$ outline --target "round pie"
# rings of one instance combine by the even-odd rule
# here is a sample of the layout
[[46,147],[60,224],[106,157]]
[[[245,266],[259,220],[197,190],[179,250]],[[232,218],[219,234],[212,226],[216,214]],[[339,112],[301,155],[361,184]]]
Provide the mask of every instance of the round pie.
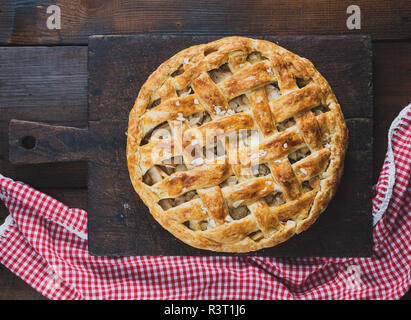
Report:
[[160,65],[142,86],[129,117],[127,148],[127,158],[130,177],[135,190],[158,222],[178,239],[193,247],[222,252],[248,252],[274,246],[309,228],[326,208],[335,193],[342,174],[348,134],[342,111],[328,83],[309,61],[271,42],[243,37],[227,37],[209,43],[190,47],[178,53]]

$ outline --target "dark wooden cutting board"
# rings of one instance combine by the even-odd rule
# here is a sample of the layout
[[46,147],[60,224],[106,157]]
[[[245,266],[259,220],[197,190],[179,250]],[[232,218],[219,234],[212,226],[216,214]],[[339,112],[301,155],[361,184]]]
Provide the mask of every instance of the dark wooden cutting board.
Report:
[[[133,189],[128,174],[125,150],[128,115],[141,86],[149,75],[165,60],[184,48],[219,38],[219,36],[163,36],[140,35],[136,36],[94,36],[89,39],[88,73],[89,125],[87,129],[52,126],[39,123],[12,120],[9,127],[10,161],[16,163],[33,163],[71,161],[88,161],[88,216],[89,250],[92,255],[214,255],[219,254],[193,248],[175,238],[161,227],[152,217]],[[370,256],[372,247],[372,225],[371,214],[373,118],[372,89],[372,60],[371,39],[367,36],[307,36],[295,37],[255,36],[274,42],[310,60],[330,83],[341,105],[350,133],[349,147],[346,158],[344,175],[336,195],[327,209],[310,229],[275,247],[247,254],[266,256]]]

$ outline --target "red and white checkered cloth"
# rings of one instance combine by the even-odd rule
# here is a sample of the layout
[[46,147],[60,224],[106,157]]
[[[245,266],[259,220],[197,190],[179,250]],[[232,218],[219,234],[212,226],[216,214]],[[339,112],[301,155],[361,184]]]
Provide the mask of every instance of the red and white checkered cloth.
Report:
[[377,194],[373,200],[374,230],[373,256],[369,258],[303,258],[229,257],[225,256],[211,257],[98,257],[90,256],[87,250],[86,211],[79,209],[71,209],[56,200],[21,183],[15,182],[0,175],[0,196],[8,208],[11,214],[0,228],[0,262],[45,296],[52,299],[353,299],[398,299],[410,289],[411,279],[411,128],[411,104],[401,112],[390,128],[388,151],[376,189]]

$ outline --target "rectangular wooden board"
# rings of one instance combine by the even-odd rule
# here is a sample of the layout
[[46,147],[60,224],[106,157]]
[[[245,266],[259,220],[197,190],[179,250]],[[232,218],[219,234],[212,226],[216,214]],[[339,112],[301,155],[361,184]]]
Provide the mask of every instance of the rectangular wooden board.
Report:
[[[94,255],[217,255],[221,254],[190,247],[174,237],[160,226],[152,217],[133,189],[128,174],[125,151],[128,116],[141,86],[152,72],[164,61],[181,50],[195,44],[205,43],[221,37],[217,35],[207,36],[138,35],[134,36],[94,36],[89,38],[88,70],[89,76],[88,88],[90,147],[90,159],[88,166],[88,214],[89,252]],[[327,209],[310,229],[275,247],[253,252],[246,255],[275,256],[287,257],[294,256],[370,256],[372,247],[371,199],[373,163],[372,154],[373,137],[372,70],[372,58],[371,41],[368,36],[300,36],[296,37],[250,36],[275,42],[289,50],[312,61],[318,70],[329,82],[341,105],[350,133],[349,147],[346,158],[344,175],[336,195]]]

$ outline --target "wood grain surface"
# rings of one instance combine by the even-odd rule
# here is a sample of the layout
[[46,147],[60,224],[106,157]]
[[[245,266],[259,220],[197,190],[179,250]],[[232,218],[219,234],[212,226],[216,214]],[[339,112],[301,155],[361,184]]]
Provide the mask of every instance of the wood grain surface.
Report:
[[45,122],[64,126],[87,127],[87,47],[69,46],[71,47],[0,47],[0,172],[12,178],[40,188],[86,188],[87,165],[83,163],[68,163],[29,165],[31,166],[12,164],[8,161],[8,128],[10,119],[16,119]]
[[[362,12],[362,30],[347,30],[345,23],[347,15],[345,11],[352,1],[316,1],[314,6],[313,1],[260,1],[259,11],[254,9],[256,1],[229,1],[221,7],[221,1],[201,1],[197,2],[175,1],[174,7],[158,1],[109,1],[82,1],[75,3],[71,1],[0,0],[0,45],[6,46],[0,53],[0,88],[19,79],[12,90],[18,90],[19,94],[3,91],[0,95],[0,173],[24,182],[51,195],[72,207],[87,209],[87,164],[83,162],[29,165],[17,165],[8,163],[8,121],[14,118],[23,120],[47,122],[51,124],[83,127],[87,126],[87,36],[94,34],[133,34],[145,32],[201,33],[207,29],[240,34],[264,32],[284,35],[321,34],[371,34],[373,40],[374,102],[374,170],[373,181],[376,182],[386,152],[388,127],[401,109],[411,101],[410,83],[411,65],[411,54],[410,1],[356,1]],[[5,268],[0,265],[0,299],[42,299],[43,297]],[[45,23],[47,6],[57,3],[62,6],[62,30],[48,30]],[[68,68],[54,82],[43,85],[41,78],[49,73],[61,70],[64,62],[60,57],[69,52],[73,59],[67,59]],[[0,204],[0,224],[7,215],[6,209]],[[75,112],[71,112],[72,101],[78,101]],[[42,93],[38,99],[30,99],[37,92]],[[120,7],[110,11],[111,2]],[[64,91],[65,86],[78,88]],[[410,291],[403,299],[411,299]],[[25,59],[15,59],[15,56],[25,56]],[[51,94],[42,99],[49,89]],[[31,68],[36,63],[38,68]],[[27,47],[21,45],[36,45]]]
[[[375,39],[402,39],[409,38],[411,34],[411,9],[410,2],[406,0],[390,0],[386,1],[364,0],[351,1],[309,0],[292,1],[276,0],[229,0],[225,1],[209,0],[190,1],[150,0],[119,0],[109,1],[105,0],[81,1],[64,0],[54,1],[29,1],[6,0],[0,5],[3,23],[0,24],[0,42],[7,44],[73,44],[87,43],[88,36],[95,34],[127,34],[150,33],[168,34],[172,33],[201,35],[217,33],[221,34],[300,35],[325,34],[370,34]],[[352,4],[358,5],[362,13],[361,30],[348,30],[346,24],[347,16],[347,7]],[[62,15],[60,30],[48,30],[46,23],[48,16],[47,7],[52,4],[56,4],[60,7]]]

